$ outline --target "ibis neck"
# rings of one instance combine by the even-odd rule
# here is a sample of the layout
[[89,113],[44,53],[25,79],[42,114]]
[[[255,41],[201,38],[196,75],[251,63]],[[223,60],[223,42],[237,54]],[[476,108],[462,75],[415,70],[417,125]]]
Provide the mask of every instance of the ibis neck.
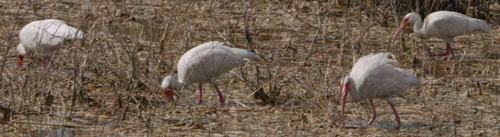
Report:
[[26,53],[26,51],[23,45],[23,43],[22,45],[21,43],[17,45],[16,49],[19,55],[24,56]]
[[422,37],[424,34],[425,30],[422,28],[424,28],[423,26],[421,17],[419,15],[418,19],[414,22],[414,32],[418,37]]
[[361,98],[358,91],[357,92],[358,83],[356,83],[353,79],[349,77],[346,81],[347,81],[348,84],[345,84],[343,87],[343,89],[348,89],[347,92],[351,95],[349,95],[353,102],[356,102],[360,100]]
[[187,87],[187,85],[188,87],[190,83],[188,82],[182,82],[182,81],[180,82],[176,80],[172,80],[174,81],[170,84],[173,84],[171,85],[173,89],[180,90]]

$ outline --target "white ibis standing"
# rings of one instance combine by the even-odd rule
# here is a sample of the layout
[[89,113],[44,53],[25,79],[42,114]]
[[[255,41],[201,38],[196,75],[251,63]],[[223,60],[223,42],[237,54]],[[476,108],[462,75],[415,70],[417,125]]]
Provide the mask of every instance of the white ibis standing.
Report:
[[173,101],[173,90],[179,90],[184,88],[193,83],[199,83],[199,93],[198,104],[202,104],[202,88],[203,82],[210,81],[218,93],[220,103],[223,104],[225,100],[218,87],[217,87],[215,78],[220,75],[230,70],[235,67],[247,62],[247,59],[258,59],[259,57],[257,54],[251,51],[237,48],[231,48],[226,46],[222,43],[215,41],[212,42],[207,42],[189,50],[181,57],[177,65],[178,75],[178,80],[174,79],[171,75],[165,77],[161,85],[161,86],[169,101]]
[[19,34],[20,42],[16,47],[18,54],[18,65],[22,66],[23,59],[26,54],[30,52],[34,52],[43,56],[44,56],[43,67],[46,68],[46,62],[50,61],[53,68],[54,66],[50,59],[50,55],[59,48],[59,47],[65,40],[80,39],[83,37],[83,32],[73,27],[69,26],[60,20],[54,19],[46,19],[44,20],[34,21],[28,24],[22,28]]
[[391,96],[399,93],[408,88],[408,87],[420,85],[418,78],[411,73],[402,69],[393,66],[392,64],[397,62],[396,60],[392,60],[387,58],[390,53],[380,53],[376,54],[371,54],[361,58],[354,64],[349,76],[346,77],[343,82],[342,93],[342,104],[341,117],[344,122],[344,107],[348,93],[351,93],[351,99],[355,102],[365,99],[369,99],[373,113],[373,117],[369,120],[369,125],[376,119],[376,112],[372,100],[376,98],[384,98],[390,105],[396,118],[398,125],[396,129],[399,129],[401,122],[398,114],[392,102]]
[[430,56],[443,56],[447,55],[454,56],[450,45],[452,42],[454,37],[461,35],[467,34],[478,31],[489,32],[491,31],[486,22],[482,20],[469,17],[463,14],[455,12],[447,11],[438,11],[430,14],[425,18],[423,24],[421,16],[417,13],[413,12],[406,15],[403,19],[399,28],[393,37],[391,44],[392,44],[403,29],[410,24],[414,24],[414,33],[417,37],[421,38],[430,37],[434,37],[442,39],[446,41],[446,52],[439,54],[433,54]]

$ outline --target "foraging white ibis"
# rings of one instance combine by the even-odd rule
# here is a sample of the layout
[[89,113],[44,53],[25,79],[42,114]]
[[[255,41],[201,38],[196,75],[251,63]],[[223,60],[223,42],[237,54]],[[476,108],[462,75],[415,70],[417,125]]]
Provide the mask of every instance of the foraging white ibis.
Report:
[[396,60],[392,60],[387,58],[390,53],[379,53],[375,54],[371,54],[361,58],[355,63],[349,75],[343,80],[342,95],[342,103],[341,118],[344,123],[344,108],[348,94],[351,93],[350,97],[355,102],[366,99],[369,99],[373,115],[368,124],[371,124],[377,116],[372,100],[376,98],[381,98],[386,100],[390,105],[394,113],[398,125],[396,129],[399,129],[401,124],[399,116],[395,108],[391,98],[392,95],[401,93],[404,90],[412,86],[420,85],[418,78],[408,71],[393,66],[392,64],[397,62]]
[[421,38],[430,37],[434,37],[442,39],[446,42],[446,52],[439,54],[433,54],[430,56],[443,56],[448,55],[453,56],[453,52],[450,46],[452,42],[454,37],[479,31],[487,32],[491,31],[486,22],[482,20],[469,17],[463,14],[455,12],[447,11],[438,11],[430,14],[425,18],[423,23],[421,16],[417,13],[413,12],[406,15],[403,19],[399,28],[393,37],[391,44],[392,44],[403,29],[410,24],[414,24],[414,33],[417,37]]
[[231,48],[226,46],[222,43],[215,41],[202,44],[189,50],[182,56],[177,64],[178,76],[178,80],[174,79],[171,75],[165,77],[161,85],[161,86],[169,101],[173,101],[173,90],[180,90],[188,86],[193,83],[199,83],[199,93],[198,104],[202,104],[202,88],[203,82],[209,81],[218,93],[220,103],[222,104],[226,101],[217,86],[215,78],[224,73],[227,72],[233,68],[247,62],[247,59],[259,59],[258,55],[252,51],[236,48]]
[[46,62],[50,61],[53,68],[54,66],[50,59],[51,54],[58,49],[61,44],[66,40],[79,39],[83,39],[83,32],[73,27],[69,26],[60,20],[54,19],[45,19],[31,22],[22,28],[19,34],[20,42],[21,43],[17,45],[16,49],[18,53],[18,65],[22,67],[23,58],[27,53],[32,52],[42,55],[44,58],[43,63],[43,67],[46,68]]

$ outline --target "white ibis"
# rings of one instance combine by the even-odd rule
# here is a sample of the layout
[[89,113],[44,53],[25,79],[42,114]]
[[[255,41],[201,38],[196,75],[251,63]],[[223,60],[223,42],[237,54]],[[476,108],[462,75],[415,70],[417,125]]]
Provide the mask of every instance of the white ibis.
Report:
[[397,62],[396,60],[392,60],[387,58],[390,53],[379,53],[375,54],[371,54],[361,58],[354,64],[349,76],[346,77],[343,82],[342,93],[342,104],[341,117],[344,122],[344,107],[348,93],[351,93],[351,99],[355,102],[365,99],[369,99],[373,115],[369,122],[369,125],[376,119],[376,112],[372,100],[376,98],[381,98],[386,100],[390,105],[396,118],[398,125],[396,129],[399,129],[401,122],[398,114],[392,102],[391,96],[399,93],[412,86],[420,85],[418,78],[411,73],[402,69],[393,66],[392,64]]
[[392,44],[403,29],[410,24],[414,24],[414,33],[417,37],[421,38],[430,37],[434,37],[442,39],[446,41],[446,52],[444,53],[430,55],[433,56],[444,56],[448,55],[453,56],[453,53],[450,45],[452,42],[454,37],[479,31],[487,32],[491,31],[486,22],[482,20],[469,17],[463,14],[455,12],[447,11],[438,11],[430,14],[425,18],[423,24],[421,16],[417,13],[413,12],[406,15],[403,19],[399,28],[393,37],[391,44]]
[[50,59],[50,55],[59,48],[60,45],[66,40],[78,39],[82,39],[83,35],[83,32],[73,27],[69,26],[60,20],[54,19],[46,19],[44,20],[34,21],[28,24],[22,28],[19,34],[20,42],[17,46],[18,58],[18,65],[22,66],[23,59],[26,54],[30,52],[34,52],[43,56],[44,56],[43,67],[46,68],[46,62],[50,61],[53,68],[54,66]]
[[215,78],[220,75],[242,64],[247,62],[247,59],[259,59],[258,55],[252,51],[236,48],[231,48],[226,46],[222,43],[215,41],[211,42],[207,42],[189,50],[181,57],[177,65],[178,75],[178,80],[174,79],[171,75],[165,77],[161,85],[161,86],[169,101],[173,101],[173,90],[180,90],[188,86],[193,83],[199,83],[199,93],[198,104],[202,104],[202,88],[203,82],[210,81],[218,93],[220,103],[223,104],[225,100],[218,87],[217,87]]

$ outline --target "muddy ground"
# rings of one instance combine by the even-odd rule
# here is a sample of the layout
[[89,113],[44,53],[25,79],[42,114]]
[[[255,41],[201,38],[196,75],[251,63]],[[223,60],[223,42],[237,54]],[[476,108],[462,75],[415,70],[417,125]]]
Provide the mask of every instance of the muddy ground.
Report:
[[[396,21],[407,13],[394,13],[389,4],[357,6],[346,6],[335,1],[326,2],[306,1],[189,1],[163,1],[151,0],[140,2],[124,0],[100,1],[89,0],[83,1],[60,0],[56,1],[0,1],[0,49],[2,65],[0,83],[0,105],[11,110],[12,117],[0,126],[0,136],[325,136],[500,136],[500,78],[499,7],[491,4],[491,14],[487,17],[492,33],[476,33],[455,38],[453,46],[456,58],[450,60],[443,58],[428,58],[428,52],[441,52],[445,46],[444,40],[433,38],[423,41],[413,36],[411,28],[405,30],[395,45],[390,46],[390,40],[398,25]],[[347,104],[345,126],[340,119],[340,84],[342,79],[350,70],[355,59],[374,52],[391,52],[398,61],[397,66],[413,72],[422,82],[421,86],[408,89],[394,99],[402,121],[402,128],[395,132],[396,122],[389,106],[383,99],[374,101],[379,116],[371,126],[366,125],[371,116],[368,101]],[[217,81],[226,98],[226,104],[221,106],[213,88],[205,83],[205,104],[196,105],[197,84],[176,93],[176,103],[167,103],[159,85],[164,76],[175,73],[175,63],[183,53],[193,47],[208,41],[221,41],[232,47],[255,50],[262,58],[255,63],[245,64],[220,77]],[[41,67],[42,58],[37,55],[26,57],[23,67],[17,67],[17,54],[14,48],[19,42],[18,31],[30,21],[56,17],[85,32],[84,39],[64,44],[53,60],[57,69],[46,71]],[[248,38],[244,33],[248,27]]]

